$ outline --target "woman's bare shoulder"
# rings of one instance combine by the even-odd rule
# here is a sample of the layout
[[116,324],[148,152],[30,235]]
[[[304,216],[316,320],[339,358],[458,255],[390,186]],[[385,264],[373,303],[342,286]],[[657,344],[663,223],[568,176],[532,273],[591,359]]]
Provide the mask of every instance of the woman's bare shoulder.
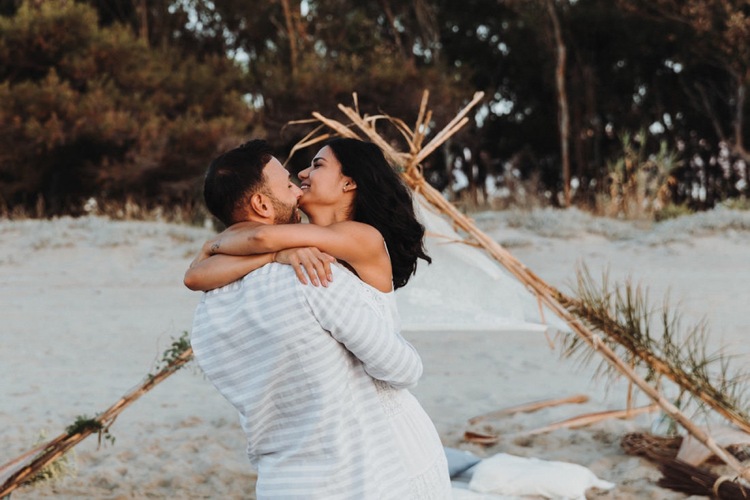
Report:
[[344,233],[355,236],[359,239],[375,242],[379,244],[383,242],[383,235],[374,227],[365,223],[354,221],[344,221],[340,222],[337,222],[328,226],[331,230]]

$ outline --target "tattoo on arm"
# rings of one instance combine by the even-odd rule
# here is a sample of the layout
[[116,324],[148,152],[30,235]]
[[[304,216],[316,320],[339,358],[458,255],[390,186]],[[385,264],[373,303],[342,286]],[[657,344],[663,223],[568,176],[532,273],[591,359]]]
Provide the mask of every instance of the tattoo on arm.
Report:
[[216,254],[218,251],[220,246],[219,242],[216,242],[211,245],[209,253],[212,255]]

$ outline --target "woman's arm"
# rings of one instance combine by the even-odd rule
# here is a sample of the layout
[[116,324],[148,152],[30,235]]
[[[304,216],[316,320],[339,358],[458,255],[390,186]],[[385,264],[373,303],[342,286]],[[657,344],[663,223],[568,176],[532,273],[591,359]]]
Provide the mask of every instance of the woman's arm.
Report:
[[207,251],[211,254],[247,255],[278,251],[283,249],[297,247],[315,247],[336,258],[347,262],[356,269],[360,263],[372,262],[373,257],[385,255],[382,235],[372,226],[354,221],[345,221],[326,226],[320,226],[312,224],[290,224],[268,225],[247,224],[242,223],[234,225],[208,242]]
[[223,286],[237,280],[254,270],[273,261],[273,253],[262,254],[247,256],[216,255],[196,258],[186,272],[184,278],[184,283],[187,288],[196,291],[206,291]]
[[298,278],[303,285],[308,283],[306,273],[314,287],[320,284],[325,287],[332,278],[330,264],[335,261],[333,257],[322,252],[315,248],[296,248],[277,252],[247,256],[216,255],[210,256],[204,250],[192,262],[184,277],[184,283],[189,289],[197,291],[206,291],[226,285],[271,262],[276,262],[292,265]]
[[422,362],[417,350],[397,331],[392,330],[392,324],[384,319],[383,314],[389,314],[378,307],[369,299],[355,277],[341,269],[334,269],[337,277],[326,290],[320,288],[304,287],[303,292],[312,311],[321,326],[363,363],[364,369],[371,377],[385,382],[398,389],[416,385],[423,372]]

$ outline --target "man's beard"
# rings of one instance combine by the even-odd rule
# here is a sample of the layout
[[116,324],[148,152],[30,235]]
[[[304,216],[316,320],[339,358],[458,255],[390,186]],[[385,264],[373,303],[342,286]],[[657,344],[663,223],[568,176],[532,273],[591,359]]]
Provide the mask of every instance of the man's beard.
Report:
[[297,204],[289,205],[283,203],[275,197],[269,194],[269,198],[274,209],[275,216],[274,219],[274,224],[292,224],[300,222],[300,217]]

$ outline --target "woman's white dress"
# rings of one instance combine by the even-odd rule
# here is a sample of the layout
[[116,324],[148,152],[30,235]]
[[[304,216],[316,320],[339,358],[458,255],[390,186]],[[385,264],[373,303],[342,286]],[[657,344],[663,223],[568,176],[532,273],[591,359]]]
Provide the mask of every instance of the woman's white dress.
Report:
[[[376,380],[377,391],[385,413],[391,424],[400,447],[410,481],[411,498],[435,500],[452,498],[451,486],[445,452],[434,424],[415,397],[406,389],[395,389],[386,383]],[[383,315],[396,331],[401,327],[394,291],[384,293],[365,283],[360,282],[375,305],[383,311]]]

